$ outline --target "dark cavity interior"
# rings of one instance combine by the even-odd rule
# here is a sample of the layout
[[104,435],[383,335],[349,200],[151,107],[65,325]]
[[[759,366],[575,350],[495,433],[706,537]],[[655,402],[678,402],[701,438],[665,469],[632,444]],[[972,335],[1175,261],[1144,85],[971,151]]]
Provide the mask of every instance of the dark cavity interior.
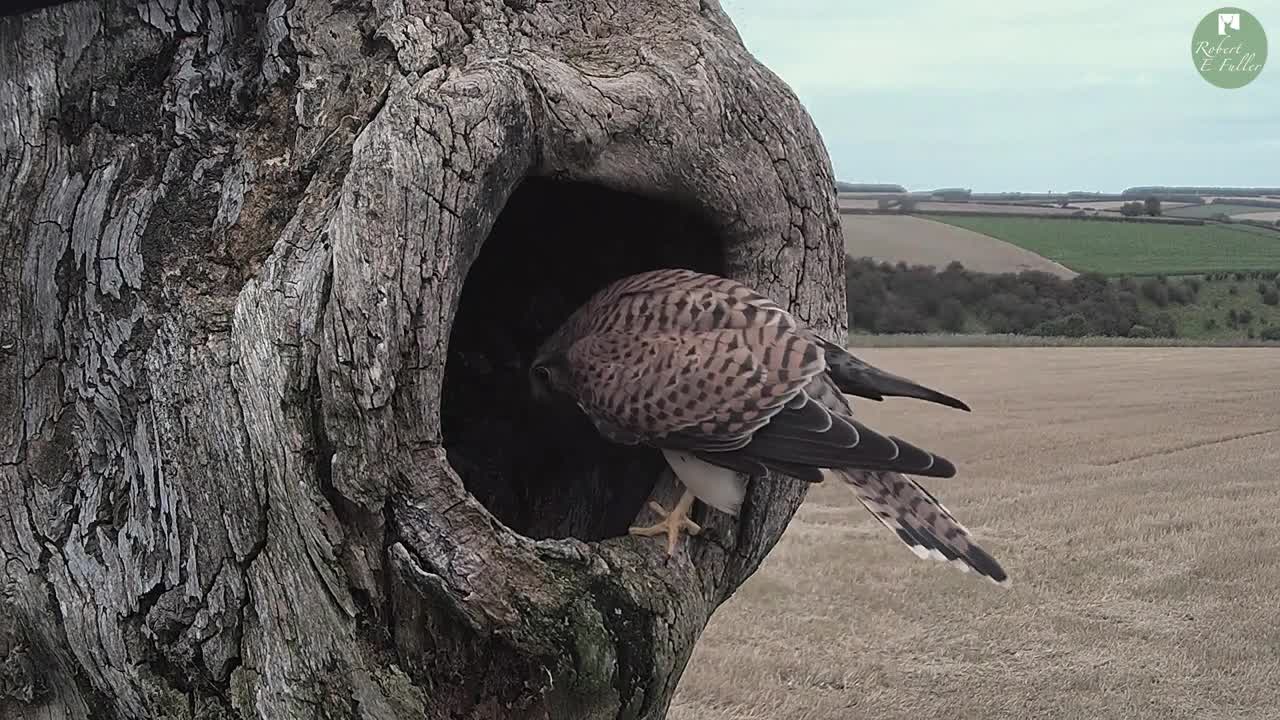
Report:
[[590,541],[625,534],[666,465],[658,450],[618,446],[603,440],[577,408],[558,409],[533,402],[526,373],[540,343],[576,308],[609,282],[633,273],[663,267],[682,267],[723,274],[723,247],[710,225],[679,204],[582,184],[530,177],[512,195],[467,276],[450,338],[442,402],[442,427],[449,461],[470,492],[509,528],[534,539],[572,537]]

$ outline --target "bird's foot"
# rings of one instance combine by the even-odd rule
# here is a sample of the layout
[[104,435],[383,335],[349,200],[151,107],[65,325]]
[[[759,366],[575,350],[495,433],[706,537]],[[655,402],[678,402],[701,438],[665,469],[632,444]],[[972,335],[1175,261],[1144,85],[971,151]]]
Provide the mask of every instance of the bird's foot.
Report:
[[692,493],[687,490],[673,509],[669,512],[655,501],[650,501],[649,506],[664,520],[651,526],[643,527],[629,527],[629,534],[643,536],[655,536],[663,534],[667,535],[667,553],[669,557],[673,555],[682,530],[692,536],[697,535],[702,531],[701,526],[689,519],[688,513],[693,504],[694,497]]

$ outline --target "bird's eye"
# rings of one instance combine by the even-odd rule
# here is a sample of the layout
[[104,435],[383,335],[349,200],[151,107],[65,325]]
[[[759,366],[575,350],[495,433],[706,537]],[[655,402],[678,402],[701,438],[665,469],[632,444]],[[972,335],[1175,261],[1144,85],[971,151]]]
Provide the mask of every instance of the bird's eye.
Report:
[[551,374],[549,369],[544,366],[538,366],[534,368],[534,376],[541,382],[549,385],[551,380]]

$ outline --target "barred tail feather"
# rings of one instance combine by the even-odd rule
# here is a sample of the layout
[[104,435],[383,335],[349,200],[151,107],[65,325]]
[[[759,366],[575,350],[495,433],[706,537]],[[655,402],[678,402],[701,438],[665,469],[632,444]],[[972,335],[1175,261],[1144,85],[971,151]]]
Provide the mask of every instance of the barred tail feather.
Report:
[[835,472],[855,493],[868,510],[882,523],[891,530],[920,558],[932,558],[949,563],[966,572],[971,570],[1001,585],[1008,584],[1007,574],[994,558],[973,541],[968,530],[955,519],[948,510],[920,485],[903,475],[895,472],[880,472],[850,469]]

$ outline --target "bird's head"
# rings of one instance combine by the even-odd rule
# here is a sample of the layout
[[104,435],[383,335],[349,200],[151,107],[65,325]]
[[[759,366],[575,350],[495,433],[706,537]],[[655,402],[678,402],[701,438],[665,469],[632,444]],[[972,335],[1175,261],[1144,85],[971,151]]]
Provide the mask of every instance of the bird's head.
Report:
[[568,389],[568,374],[563,362],[562,356],[555,354],[539,354],[530,367],[529,372],[530,391],[534,399],[540,403],[546,403],[556,398],[563,397]]
[[529,369],[529,378],[531,394],[536,403],[576,407],[567,354],[577,335],[577,324],[575,320],[581,312],[581,307],[539,345]]

